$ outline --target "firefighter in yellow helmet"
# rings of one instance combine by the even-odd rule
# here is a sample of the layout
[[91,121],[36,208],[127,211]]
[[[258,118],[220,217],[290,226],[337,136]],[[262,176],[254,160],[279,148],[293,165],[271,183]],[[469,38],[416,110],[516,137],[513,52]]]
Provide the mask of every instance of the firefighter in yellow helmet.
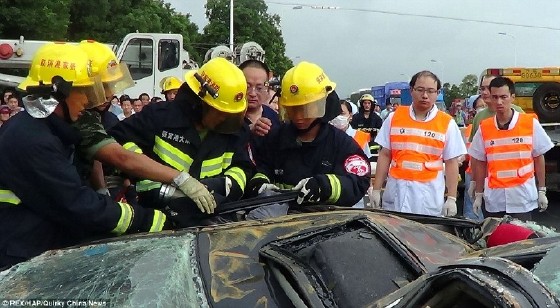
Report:
[[[263,152],[255,154],[258,172],[251,181],[248,190],[254,195],[277,187],[298,190],[297,204],[308,204],[319,203],[352,206],[363,197],[369,185],[370,168],[365,154],[354,140],[344,132],[329,124],[328,121],[340,114],[340,102],[334,91],[336,84],[330,80],[322,68],[315,64],[303,61],[287,71],[282,79],[281,86],[280,106],[289,121],[267,139]],[[336,106],[334,114],[325,113],[331,106]]]
[[147,179],[171,184],[174,178],[178,176],[180,172],[175,169],[161,164],[144,155],[126,150],[105,132],[119,122],[118,118],[109,110],[110,100],[113,94],[122,92],[134,84],[127,67],[126,63],[118,63],[116,56],[108,46],[92,40],[84,40],[78,46],[87,53],[94,66],[100,68],[95,71],[101,79],[105,92],[105,104],[84,112],[82,117],[73,125],[80,131],[81,141],[76,147],[75,163],[85,183],[89,184],[100,193],[107,194],[119,199],[124,195],[125,199],[132,203],[136,204],[136,191],[129,181],[124,179],[113,167],[128,175],[143,179]]
[[164,77],[160,82],[160,87],[162,88],[161,95],[162,93],[165,97],[165,101],[173,101],[175,98],[177,94],[178,90],[181,86],[183,82],[178,78],[173,76],[168,76],[170,77]]
[[103,103],[103,87],[99,78],[92,73],[99,69],[93,66],[86,53],[76,46],[63,43],[48,43],[37,50],[32,61],[29,75],[18,87],[26,90],[28,95],[23,99],[26,111],[19,113],[2,126],[0,134],[0,165],[2,169],[0,176],[0,205],[2,212],[0,219],[0,268],[26,260],[45,251],[77,244],[89,238],[112,234],[117,235],[134,232],[161,231],[166,222],[166,216],[158,210],[136,207],[123,203],[118,203],[82,184],[70,159],[73,153],[73,146],[80,137],[70,124],[78,119],[84,110]]
[[[222,58],[215,58],[204,64],[200,69],[187,72],[184,82],[180,88],[173,103],[163,102],[146,106],[140,113],[121,122],[108,132],[126,148],[140,152],[161,163],[182,172],[174,180],[175,185],[189,196],[204,214],[213,213],[216,205],[223,201],[237,200],[242,196],[247,181],[252,175],[253,166],[249,157],[248,140],[248,128],[244,123],[244,114],[247,107],[246,93],[247,85],[242,71],[230,62]],[[137,186],[141,203],[155,202],[159,197],[161,183],[152,182]],[[197,224],[206,216],[195,210],[193,203],[186,203],[174,208],[179,215],[194,220],[189,223]]]

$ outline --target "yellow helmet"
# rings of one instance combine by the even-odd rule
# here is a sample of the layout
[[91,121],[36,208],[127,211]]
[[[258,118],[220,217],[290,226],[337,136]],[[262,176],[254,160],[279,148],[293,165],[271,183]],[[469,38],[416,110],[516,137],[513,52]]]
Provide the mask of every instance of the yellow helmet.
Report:
[[[92,74],[98,69],[93,66],[87,55],[81,48],[70,44],[56,42],[58,43],[47,43],[40,47],[35,54],[32,61],[29,73],[25,80],[17,86],[19,89],[26,90],[30,87],[42,85],[52,85],[52,81],[53,77],[58,76],[62,78],[66,81],[72,83],[72,90],[82,91],[87,97],[89,105],[85,108],[91,108],[103,104],[105,101],[103,86],[99,77]],[[56,106],[51,104],[45,112],[45,106],[34,106],[38,109],[36,111],[32,105],[28,110],[32,116],[41,117],[47,116],[53,111]]]
[[106,89],[110,91],[109,96],[124,91],[124,90],[133,86],[134,82],[130,74],[128,67],[125,63],[119,63],[114,53],[107,45],[91,40],[82,40],[78,46],[85,51],[92,62],[92,66],[98,68],[98,70],[93,72],[100,75],[102,81]]
[[280,107],[284,108],[289,112],[292,107],[306,106],[302,110],[307,118],[315,118],[322,117],[325,112],[325,107],[327,95],[335,89],[336,83],[332,82],[325,73],[322,68],[315,64],[303,61],[287,71],[282,79],[281,86],[281,96],[279,100]]
[[164,77],[160,82],[160,88],[162,88],[161,94],[165,94],[165,92],[172,90],[176,90],[180,88],[183,82],[178,78],[173,76],[168,76],[170,77]]
[[244,74],[237,66],[223,58],[219,57],[210,60],[197,70],[188,71],[185,75],[185,81],[192,90],[199,95],[203,101],[213,108],[226,113],[241,113],[246,111],[248,103],[246,99],[247,83]]
[[361,102],[367,100],[371,101],[373,103],[375,101],[372,95],[370,94],[364,94],[360,97],[359,102]]

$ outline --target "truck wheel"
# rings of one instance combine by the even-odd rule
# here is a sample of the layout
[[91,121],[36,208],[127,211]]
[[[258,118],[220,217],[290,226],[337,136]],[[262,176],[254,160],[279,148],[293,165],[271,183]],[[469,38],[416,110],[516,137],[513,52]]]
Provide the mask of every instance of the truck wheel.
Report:
[[555,83],[545,83],[540,86],[534,93],[533,98],[533,109],[536,114],[541,122],[560,122],[560,83],[553,82]]

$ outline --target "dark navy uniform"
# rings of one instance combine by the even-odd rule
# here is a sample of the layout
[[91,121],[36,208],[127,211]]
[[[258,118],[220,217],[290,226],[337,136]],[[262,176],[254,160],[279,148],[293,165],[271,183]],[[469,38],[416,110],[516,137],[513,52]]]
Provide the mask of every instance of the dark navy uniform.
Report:
[[109,197],[98,194],[90,188],[82,185],[78,172],[72,164],[73,147],[79,140],[79,134],[72,126],[53,114],[44,119],[35,119],[26,112],[21,112],[0,128],[0,189],[0,267],[15,264],[48,250],[76,244],[88,238],[102,235],[151,230],[156,217],[162,225],[166,221],[162,213],[151,209],[135,208],[127,204],[114,202]]
[[[246,125],[237,134],[222,134],[211,131],[206,131],[200,134],[197,130],[187,107],[188,102],[179,96],[172,103],[162,102],[145,106],[141,113],[135,114],[119,123],[108,132],[126,149],[144,154],[156,161],[169,166],[180,171],[186,171],[195,178],[200,179],[228,176],[232,181],[233,186],[227,200],[233,200],[241,198],[247,182],[252,176],[254,166],[249,157],[249,131]],[[136,187],[142,204],[157,202],[161,183],[144,180],[137,182]],[[207,187],[211,190],[223,191],[226,182],[222,181],[219,187]],[[221,182],[213,181],[214,185]]]
[[[370,151],[372,154],[376,154],[380,148],[378,144],[374,142],[375,138],[377,135],[377,129],[380,129],[383,123],[383,121],[380,116],[375,113],[376,112],[371,111],[368,118],[365,117],[363,111],[363,107],[360,107],[360,112],[353,115],[350,124],[354,129],[361,130],[370,133],[371,136],[369,144]],[[376,159],[372,160],[375,161]]]
[[283,124],[278,131],[267,139],[267,145],[261,148],[262,151],[256,152],[257,172],[253,180],[265,178],[270,182],[282,188],[291,188],[304,178],[313,177],[318,180],[321,190],[321,202],[343,206],[352,206],[364,196],[369,185],[370,167],[367,158],[354,140],[344,132],[326,123],[320,123],[321,127],[316,138],[310,142],[302,142],[298,141],[296,128],[290,124]]

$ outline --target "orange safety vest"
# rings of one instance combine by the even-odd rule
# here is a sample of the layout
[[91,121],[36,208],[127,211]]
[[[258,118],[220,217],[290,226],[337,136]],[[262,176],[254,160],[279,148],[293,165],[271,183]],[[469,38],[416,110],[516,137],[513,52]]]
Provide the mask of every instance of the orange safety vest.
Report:
[[414,121],[409,114],[409,107],[402,106],[397,108],[391,122],[390,137],[390,141],[392,161],[389,173],[394,178],[414,181],[425,182],[431,181],[437,177],[439,171],[443,170],[443,164],[442,155],[445,143],[445,137],[449,124],[452,119],[449,115],[438,110],[434,119],[424,122]]
[[487,166],[488,186],[491,188],[508,188],[521,185],[534,176],[534,163],[532,155],[533,143],[533,122],[534,116],[520,113],[518,120],[514,128],[509,130],[500,130],[496,128],[494,117],[483,120],[480,125],[481,134],[483,138],[488,168]]
[[360,149],[364,149],[367,144],[369,143],[371,135],[369,133],[358,130],[356,130],[356,132],[353,138],[358,144],[360,147]]
[[[465,132],[464,139],[466,146],[467,150],[468,150],[471,144],[471,142],[469,142],[469,137],[472,131],[473,125],[471,124],[469,124],[466,129]],[[470,156],[468,155],[466,155],[465,159],[468,163],[467,167],[465,171],[467,173],[471,173],[471,167]]]

